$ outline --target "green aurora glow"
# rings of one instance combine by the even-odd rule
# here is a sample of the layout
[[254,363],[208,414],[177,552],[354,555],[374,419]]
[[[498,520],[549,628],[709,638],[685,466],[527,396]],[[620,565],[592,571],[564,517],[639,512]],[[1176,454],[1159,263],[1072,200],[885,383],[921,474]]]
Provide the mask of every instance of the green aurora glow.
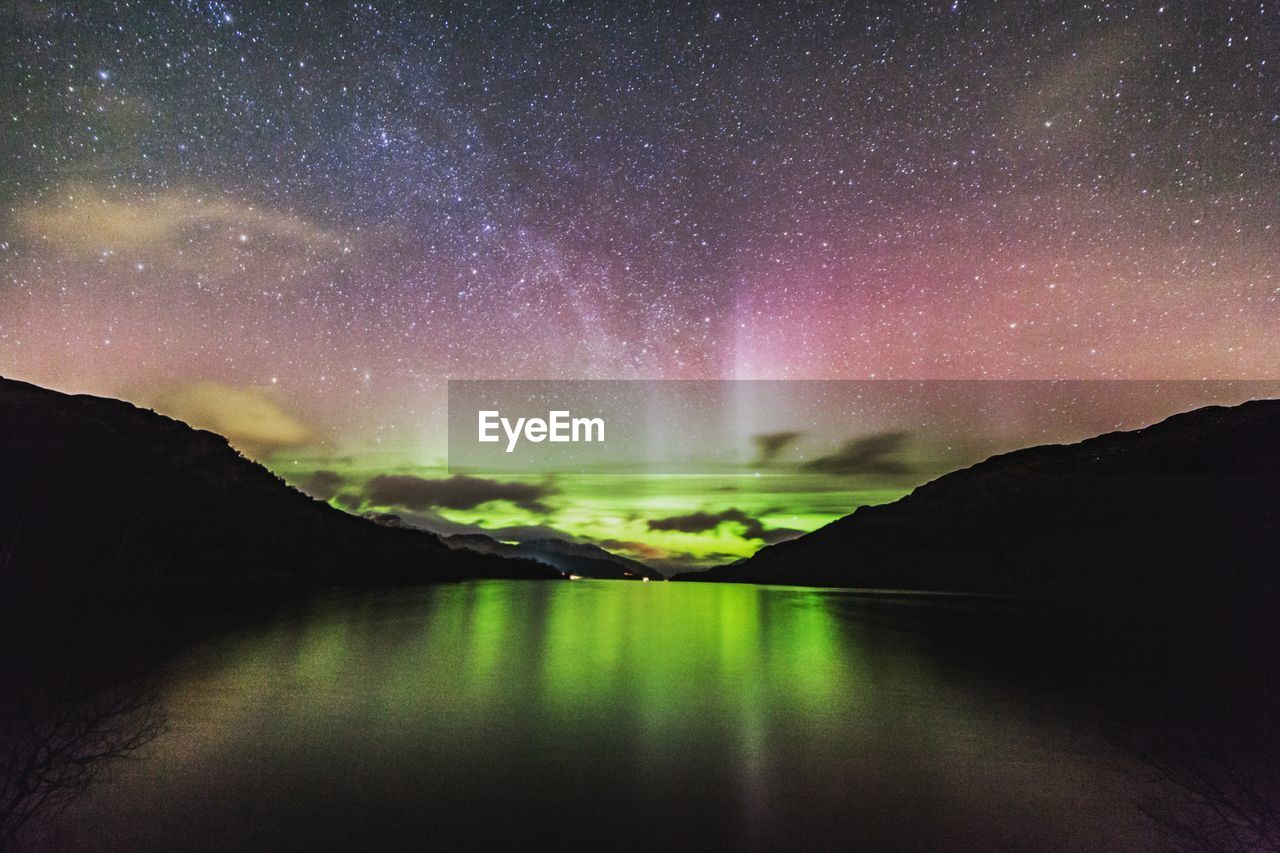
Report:
[[[743,523],[731,519],[704,531],[654,530],[649,521],[698,513],[714,514],[735,511],[758,521],[766,531],[811,531],[851,512],[858,506],[893,501],[910,490],[904,486],[857,486],[841,478],[805,472],[727,474],[620,474],[518,475],[486,478],[495,481],[551,485],[545,512],[536,512],[505,500],[489,501],[467,509],[434,508],[426,518],[398,506],[370,503],[343,506],[340,494],[329,502],[352,511],[393,513],[441,533],[473,529],[501,539],[520,539],[505,532],[545,527],[574,540],[591,542],[665,570],[718,564],[748,556],[767,543],[751,536]],[[442,467],[341,465],[304,459],[275,463],[275,471],[293,485],[302,484],[318,470],[334,471],[355,486],[387,472],[433,480],[448,478],[449,472]]]

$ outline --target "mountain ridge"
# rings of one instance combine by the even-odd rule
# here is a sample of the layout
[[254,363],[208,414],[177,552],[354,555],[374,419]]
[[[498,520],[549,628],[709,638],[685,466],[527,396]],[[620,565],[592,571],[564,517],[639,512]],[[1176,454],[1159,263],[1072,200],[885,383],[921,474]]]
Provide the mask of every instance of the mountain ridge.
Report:
[[1008,452],[932,480],[895,502],[862,508],[802,537],[762,549],[744,561],[673,579],[990,593],[1122,597],[1194,592],[1215,594],[1226,581],[1272,590],[1280,568],[1280,400],[1255,400],[1236,406],[1212,406],[1180,413],[1138,430],[1107,433],[1072,444],[1041,445]]
[[430,532],[389,528],[349,514],[298,492],[259,463],[240,455],[224,437],[120,400],[83,394],[68,394],[0,376],[0,581],[42,582],[93,579],[163,580],[267,580],[370,583],[432,581],[488,577],[553,579],[563,575],[536,562],[452,551]]

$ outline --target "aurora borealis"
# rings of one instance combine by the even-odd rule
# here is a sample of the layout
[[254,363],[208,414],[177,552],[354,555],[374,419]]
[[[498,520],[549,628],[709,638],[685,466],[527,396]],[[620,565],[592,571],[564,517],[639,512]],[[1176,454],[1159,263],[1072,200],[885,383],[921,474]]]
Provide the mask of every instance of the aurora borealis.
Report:
[[[446,378],[747,379],[1271,379],[1280,372],[1280,6],[1265,2],[627,4],[183,3],[10,3],[6,8],[0,226],[0,374],[64,390],[121,397],[217,430],[294,482],[326,471],[334,500],[380,475],[441,479]],[[757,478],[747,472],[730,483],[704,479],[557,480],[550,503],[524,506],[503,495],[467,506],[428,504],[425,521],[493,529],[554,528],[662,561],[743,555],[762,543],[729,510],[772,529],[809,529],[861,502],[849,485],[795,473]],[[715,527],[660,520],[703,514]]]

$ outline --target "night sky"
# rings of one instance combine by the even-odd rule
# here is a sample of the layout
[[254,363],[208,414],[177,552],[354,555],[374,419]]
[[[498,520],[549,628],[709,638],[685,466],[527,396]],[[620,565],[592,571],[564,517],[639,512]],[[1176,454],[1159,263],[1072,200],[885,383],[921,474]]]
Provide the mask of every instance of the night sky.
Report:
[[5,3],[0,192],[0,374],[59,388],[123,397],[220,428],[263,459],[286,448],[322,455],[436,451],[445,378],[1274,378],[1280,367],[1280,2],[992,3],[960,2],[849,4],[477,4]]

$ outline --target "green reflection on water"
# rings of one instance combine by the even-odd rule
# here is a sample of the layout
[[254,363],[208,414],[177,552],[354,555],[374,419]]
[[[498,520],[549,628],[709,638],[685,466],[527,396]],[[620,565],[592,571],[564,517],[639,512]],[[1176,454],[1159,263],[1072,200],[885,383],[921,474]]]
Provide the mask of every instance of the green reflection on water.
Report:
[[[558,584],[478,582],[363,600],[322,602],[260,636],[244,638],[220,654],[221,692],[271,715],[280,729],[299,730],[323,720],[412,720],[433,731],[453,730],[463,743],[497,732],[561,739],[568,729],[588,738],[624,729],[628,740],[646,752],[671,754],[673,743],[709,736],[735,740],[745,756],[756,753],[773,716],[785,716],[788,726],[827,727],[856,704],[861,660],[853,638],[828,607],[830,593],[745,586],[711,586],[582,581]],[[307,694],[306,702],[293,701],[300,690]],[[448,738],[432,747],[450,749]]]
[[[273,616],[270,622],[213,640],[169,670],[164,699],[171,725],[143,762],[123,768],[86,800],[72,820],[86,838],[130,840],[132,850],[173,849],[175,838],[224,838],[229,831],[248,849],[321,849],[341,837],[353,850],[369,826],[412,840],[437,837],[508,842],[535,826],[563,841],[577,827],[596,840],[641,832],[670,841],[713,822],[726,845],[849,841],[872,829],[890,840],[905,829],[937,842],[920,810],[932,813],[942,836],[987,841],[993,821],[1032,814],[998,830],[1025,850],[1036,846],[1025,831],[1077,832],[1075,790],[1102,791],[1114,783],[1074,733],[972,672],[957,679],[901,619],[908,609],[930,612],[942,605],[878,603],[832,591],[747,586],[589,581],[550,583],[496,581],[322,597]],[[569,815],[572,822],[546,823],[547,815]]]

